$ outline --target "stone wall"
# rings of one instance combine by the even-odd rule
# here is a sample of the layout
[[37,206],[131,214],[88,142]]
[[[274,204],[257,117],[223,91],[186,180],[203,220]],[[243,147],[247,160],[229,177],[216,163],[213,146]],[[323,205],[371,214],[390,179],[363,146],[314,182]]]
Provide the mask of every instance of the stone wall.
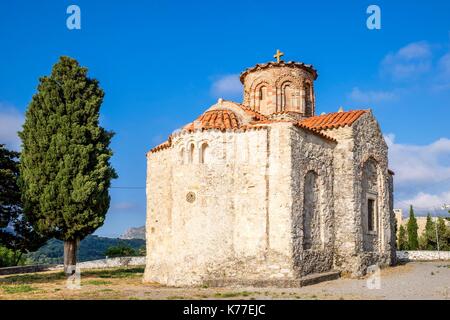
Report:
[[[289,182],[290,168],[289,154],[289,137],[276,132],[282,128],[281,124],[270,128],[246,131],[221,131],[217,130],[186,132],[172,136],[173,147],[148,155],[148,168],[147,193],[148,197],[147,234],[148,253],[145,280],[158,282],[170,285],[189,285],[201,283],[207,278],[258,278],[263,277],[288,278],[293,276],[291,264],[290,210],[289,203],[291,194]],[[191,164],[188,158],[180,159],[180,149],[188,150],[194,144],[194,157]],[[199,159],[200,145],[208,143],[208,161],[200,163]],[[275,143],[280,147],[277,152],[269,147]]]
[[[353,272],[359,274],[365,273],[367,267],[373,264],[384,266],[389,265],[395,261],[391,261],[395,247],[395,218],[392,206],[390,187],[391,177],[388,171],[388,148],[378,123],[373,116],[371,111],[364,115],[352,126],[355,138],[355,154],[354,163],[356,175],[356,192],[355,196],[357,205],[356,211],[359,218],[357,221],[357,226],[359,230],[357,240],[358,260],[357,264],[359,268]],[[364,209],[364,204],[363,197],[367,196],[362,187],[362,169],[368,161],[374,161],[376,164],[376,173],[377,183],[375,195],[377,212],[375,224],[376,228],[373,234],[377,237],[376,242],[376,246],[371,250],[365,250],[362,235],[368,232],[364,227],[363,221],[367,219],[367,213]]]
[[0,268],[0,275],[20,274],[23,273],[32,273],[45,271],[52,270],[50,269],[54,267],[54,265],[31,265],[27,266],[16,266]]
[[445,260],[450,260],[450,251],[439,251],[441,252],[435,251],[397,251],[397,259],[400,261],[422,261]]
[[[210,130],[174,135],[171,148],[149,154],[147,190],[148,196],[147,237],[148,254],[145,281],[154,281],[170,285],[195,285],[211,279],[265,280],[294,279],[309,273],[326,271],[332,268],[332,153],[334,143],[293,126],[290,122],[277,122],[257,130],[226,132]],[[317,173],[319,187],[318,202],[321,226],[319,230],[320,246],[311,250],[303,250],[303,188],[306,174],[312,170]],[[208,145],[208,161],[201,163],[198,153],[205,141]],[[185,154],[181,160],[181,150],[189,150],[193,143],[195,152],[192,164]]]
[[[120,267],[141,266],[145,266],[146,262],[146,257],[142,256],[136,257],[122,257],[110,258],[95,260],[80,262],[75,266],[81,270],[86,269],[92,269],[115,268]],[[63,270],[65,266],[61,265],[56,265],[49,268],[49,270]]]
[[[212,279],[259,280],[291,280],[313,273],[325,272],[334,268],[358,276],[365,273],[367,266],[374,264],[386,265],[395,261],[392,201],[392,177],[388,174],[387,147],[377,123],[369,111],[360,117],[353,125],[324,131],[335,139],[337,143],[293,125],[292,122],[280,120],[241,130],[186,130],[172,134],[170,147],[149,153],[147,157],[147,260],[144,280],[170,285],[196,285]],[[367,194],[374,196],[376,207],[373,230],[368,230]],[[311,189],[312,194],[305,195],[306,176],[310,173],[314,175],[314,185]],[[367,164],[373,162],[371,169],[363,170]]]
[[[333,150],[336,144],[298,128],[292,127],[291,131],[292,167],[291,174],[292,194],[292,223],[294,266],[299,277],[311,273],[325,272],[332,269],[334,240],[333,219],[334,215],[333,204]],[[305,242],[305,217],[307,212],[312,209],[316,215],[315,227],[312,238],[320,241],[309,248]],[[318,194],[313,195],[316,202],[312,208],[305,205],[311,194],[305,195],[305,185],[308,173],[314,173],[317,180]]]
[[[140,266],[144,266],[146,262],[146,258],[142,256],[137,257],[122,257],[102,259],[82,262],[77,262],[77,268],[84,269],[114,268],[117,267]],[[31,273],[47,271],[56,270],[63,270],[65,266],[61,265],[30,265],[28,266],[16,266],[12,267],[0,268],[0,275],[16,274],[27,273]]]
[[[388,172],[388,166],[387,147],[379,127],[371,112],[369,112],[359,118],[351,127],[343,127],[324,131],[339,142],[334,150],[333,166],[334,170],[334,199],[335,225],[335,256],[334,263],[336,268],[342,271],[349,272],[357,276],[365,273],[367,266],[377,263],[383,265],[391,264],[395,250],[394,217],[391,198],[390,185],[391,178]],[[363,188],[363,169],[368,160],[373,160],[376,164],[376,191],[372,193],[376,200],[377,215],[375,232],[367,232],[367,210],[365,210],[367,190]],[[372,245],[367,245],[367,241],[371,241]]]

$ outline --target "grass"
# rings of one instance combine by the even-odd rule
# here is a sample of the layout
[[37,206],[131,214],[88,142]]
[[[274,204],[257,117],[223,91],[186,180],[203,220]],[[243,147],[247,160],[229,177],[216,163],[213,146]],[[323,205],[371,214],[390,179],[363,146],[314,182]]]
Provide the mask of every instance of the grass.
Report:
[[166,298],[169,300],[181,300],[185,299],[184,297],[180,296],[170,296]]
[[[22,297],[29,295],[32,297],[38,292],[51,292],[50,296],[60,298],[61,291],[70,296],[78,296],[82,292],[73,291],[66,288],[65,282],[67,278],[63,271],[51,272],[23,274],[0,277],[0,296],[5,295],[18,294]],[[92,292],[83,290],[82,295],[85,297],[91,297],[102,293],[110,292],[109,297],[117,292],[107,286],[112,285],[118,282],[134,283],[137,279],[141,277],[144,271],[144,267],[123,267],[114,269],[81,270],[82,285],[99,286],[99,289]],[[41,290],[38,286],[48,291]]]
[[[7,276],[0,279],[0,285],[5,284],[30,284],[45,283],[54,282],[67,279],[66,275],[62,272],[44,273],[24,274]],[[144,267],[134,267],[132,268],[120,268],[108,270],[91,270],[85,271],[81,270],[81,277],[106,278],[130,278],[143,276],[142,275],[144,271]],[[105,283],[90,283],[94,285],[109,284],[109,282]]]
[[251,295],[253,293],[246,291],[242,291],[244,292],[231,292],[219,293],[219,292],[214,295],[214,297],[221,298],[229,298],[242,296],[246,297]]
[[7,294],[26,293],[32,292],[37,290],[37,289],[29,285],[23,284],[18,284],[20,285],[1,286],[2,290]]
[[101,280],[90,280],[88,281],[83,281],[83,284],[88,285],[94,285],[98,286],[103,285],[107,285],[112,283],[111,281]]
[[82,270],[81,275],[82,276],[90,277],[107,278],[124,278],[141,277],[144,272],[144,267],[135,267],[131,268],[120,268],[112,270],[92,270],[83,272]]
[[0,279],[0,284],[24,284],[45,283],[52,282],[66,279],[64,272],[58,272],[54,273],[44,273],[28,274],[14,275],[5,277]]

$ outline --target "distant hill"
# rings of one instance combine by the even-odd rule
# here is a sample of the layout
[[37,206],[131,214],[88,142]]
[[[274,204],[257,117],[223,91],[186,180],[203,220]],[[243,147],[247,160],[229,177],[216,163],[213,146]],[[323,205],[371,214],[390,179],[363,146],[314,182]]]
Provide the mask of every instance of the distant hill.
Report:
[[[131,240],[113,238],[101,237],[94,235],[90,235],[80,242],[80,246],[78,256],[78,261],[80,262],[106,258],[105,257],[104,253],[109,247],[120,245],[129,246],[135,249],[141,248],[145,245],[145,241],[141,239],[129,239]],[[63,263],[63,242],[55,239],[51,239],[43,246],[35,252],[27,254],[28,263],[33,264],[59,264]]]
[[123,239],[129,239],[127,240],[134,239],[141,239],[145,240],[145,226],[141,226],[143,227],[130,228],[122,235],[118,238]]

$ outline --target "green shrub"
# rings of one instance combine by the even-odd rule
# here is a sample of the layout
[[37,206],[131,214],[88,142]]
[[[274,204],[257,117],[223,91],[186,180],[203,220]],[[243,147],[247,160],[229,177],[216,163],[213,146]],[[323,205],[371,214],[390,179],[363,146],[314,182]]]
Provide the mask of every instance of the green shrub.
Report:
[[0,246],[0,267],[7,267],[19,265],[24,265],[26,258],[21,256],[20,252],[15,251],[2,246]]
[[123,245],[120,245],[116,246],[112,246],[108,248],[105,252],[105,256],[111,257],[115,257],[134,256],[140,256],[139,251],[129,246]]

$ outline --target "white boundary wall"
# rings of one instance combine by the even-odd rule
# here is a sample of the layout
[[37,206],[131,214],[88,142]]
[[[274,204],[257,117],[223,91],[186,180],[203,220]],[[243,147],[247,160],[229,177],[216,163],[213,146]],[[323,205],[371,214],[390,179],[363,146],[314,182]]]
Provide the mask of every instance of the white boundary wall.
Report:
[[[77,263],[77,268],[84,269],[89,269],[112,268],[116,267],[139,266],[145,266],[145,256],[139,256],[137,257],[123,257],[111,258],[81,262]],[[59,269],[63,269],[64,267],[63,265],[59,265],[49,269],[54,270]]]
[[397,251],[397,259],[401,261],[416,261],[414,260],[421,261],[444,260],[450,260],[450,251],[439,251],[441,252],[435,251]]

